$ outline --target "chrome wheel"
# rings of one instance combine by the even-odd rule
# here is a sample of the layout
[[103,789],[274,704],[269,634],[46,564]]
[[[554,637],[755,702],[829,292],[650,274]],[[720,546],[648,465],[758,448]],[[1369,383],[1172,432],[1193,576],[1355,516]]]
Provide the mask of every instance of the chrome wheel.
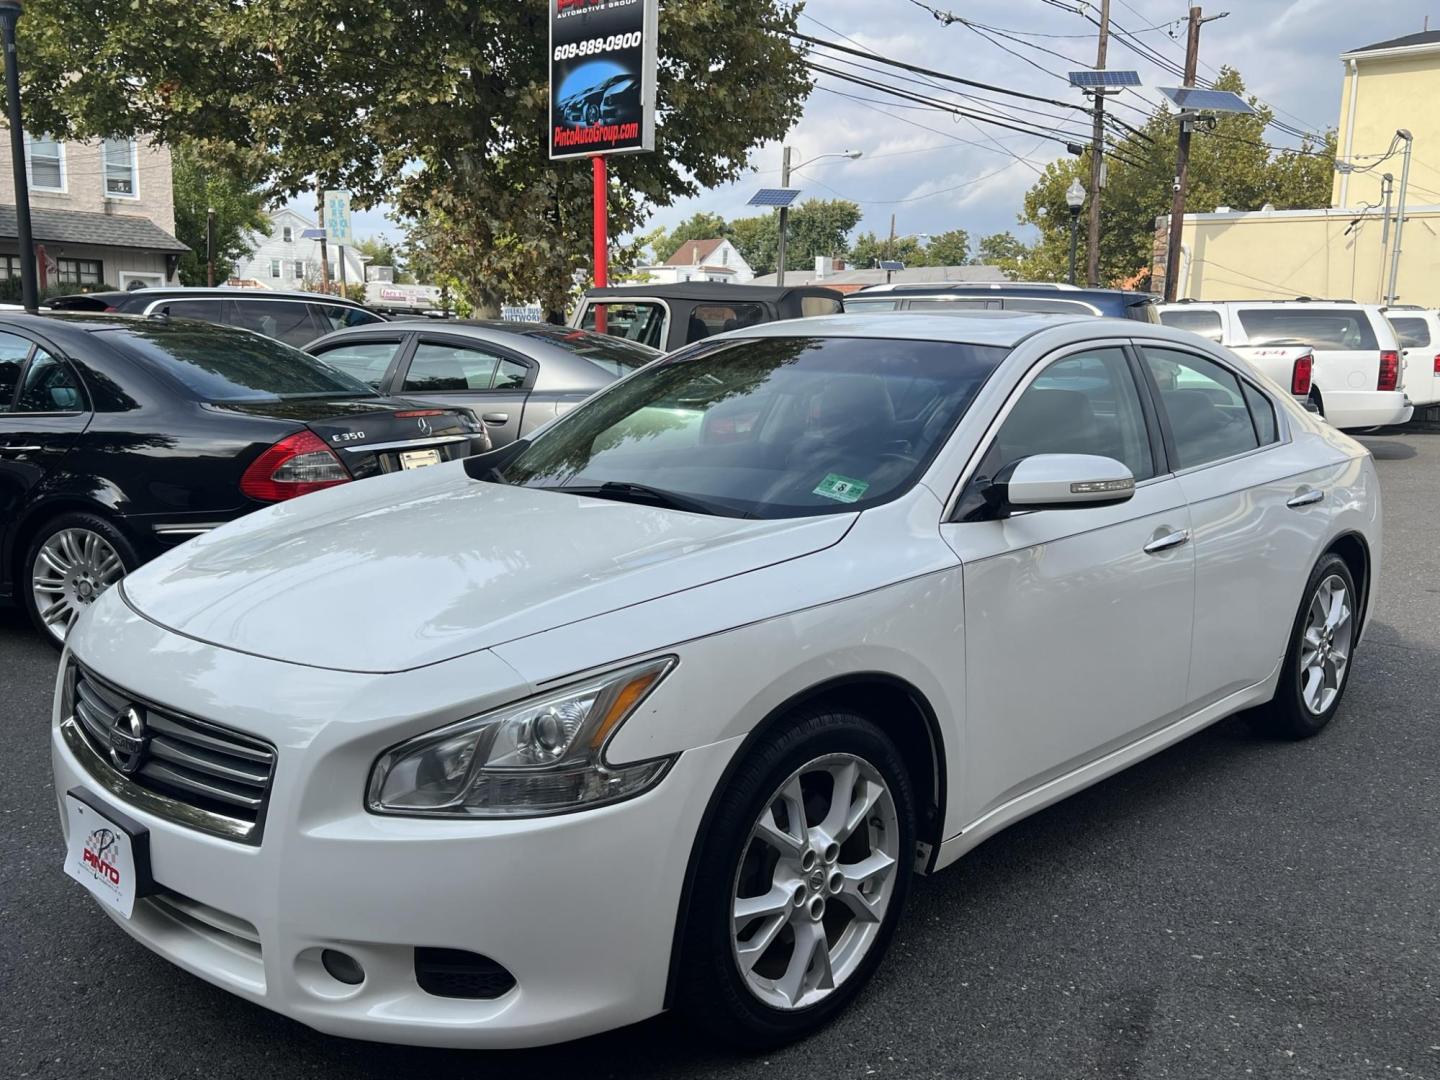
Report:
[[1332,573],[1321,581],[1307,610],[1305,627],[1300,645],[1299,670],[1301,698],[1311,715],[1322,715],[1329,709],[1339,693],[1345,678],[1353,635],[1353,621],[1348,588],[1340,576]]
[[875,943],[894,892],[900,835],[894,799],[884,779],[871,764],[851,754],[831,754],[816,759],[797,770],[774,792],[754,824],[734,879],[731,923],[734,959],[750,991],[766,1005],[792,1011],[814,1005],[835,990],[855,971]]
[[123,577],[125,570],[122,559],[111,544],[100,534],[85,528],[67,528],[54,533],[38,550],[32,570],[32,594],[36,610],[46,629],[58,640],[63,641],[78,614],[107,588]]

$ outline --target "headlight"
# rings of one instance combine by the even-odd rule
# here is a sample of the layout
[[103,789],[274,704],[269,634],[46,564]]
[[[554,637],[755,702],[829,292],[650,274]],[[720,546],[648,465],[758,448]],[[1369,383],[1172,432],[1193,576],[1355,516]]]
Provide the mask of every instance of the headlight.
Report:
[[488,817],[536,816],[591,807],[636,795],[658,781],[670,764],[670,758],[616,767],[606,764],[603,751],[612,735],[674,666],[673,656],[611,673],[450,725],[392,748],[379,759],[370,778],[367,803],[373,812],[425,816]]

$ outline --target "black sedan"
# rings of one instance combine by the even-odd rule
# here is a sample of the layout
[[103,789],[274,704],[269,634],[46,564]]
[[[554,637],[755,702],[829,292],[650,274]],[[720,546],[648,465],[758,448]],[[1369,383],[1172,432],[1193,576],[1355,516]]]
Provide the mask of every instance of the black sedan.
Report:
[[19,601],[55,642],[63,641],[74,618],[99,592],[166,548],[265,505],[368,476],[452,460],[489,447],[488,437],[469,411],[417,405],[379,397],[371,387],[289,346],[249,331],[169,317],[8,314],[0,318],[0,600]]
[[483,421],[495,446],[502,446],[528,434],[617,379],[663,355],[649,346],[585,330],[532,322],[479,320],[436,322],[419,318],[337,331],[309,344],[307,351],[382,392],[416,402],[473,410]]

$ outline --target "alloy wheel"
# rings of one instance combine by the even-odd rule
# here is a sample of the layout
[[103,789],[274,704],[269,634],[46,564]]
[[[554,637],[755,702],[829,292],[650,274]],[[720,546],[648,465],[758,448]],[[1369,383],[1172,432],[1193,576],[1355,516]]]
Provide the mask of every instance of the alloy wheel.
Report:
[[32,594],[36,609],[46,629],[59,641],[64,641],[72,624],[82,610],[91,603],[106,589],[124,576],[124,563],[114,547],[100,534],[85,528],[69,528],[58,531],[47,539],[37,552],[32,570]]
[[1310,714],[1318,716],[1324,714],[1336,699],[1344,682],[1353,638],[1353,624],[1349,590],[1340,575],[1332,574],[1320,581],[1307,611],[1305,627],[1300,645],[1299,670],[1301,698]]
[[893,894],[899,853],[900,830],[894,800],[886,782],[873,766],[855,755],[839,753],[820,757],[799,768],[777,788],[754,823],[734,880],[731,922],[734,959],[749,990],[766,1005],[783,1010],[802,1009],[823,1000],[857,969],[877,939]]

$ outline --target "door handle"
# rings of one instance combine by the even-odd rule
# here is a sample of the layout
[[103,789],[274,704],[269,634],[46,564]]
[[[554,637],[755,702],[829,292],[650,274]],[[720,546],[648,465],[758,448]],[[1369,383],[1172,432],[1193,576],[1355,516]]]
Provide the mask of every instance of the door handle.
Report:
[[508,422],[509,418],[509,413],[492,412],[483,414],[481,418],[485,423],[498,424],[503,424]]
[[43,447],[36,445],[7,445],[5,446],[0,446],[0,453],[27,453],[40,452]]
[[1158,537],[1145,545],[1143,550],[1149,554],[1155,554],[1178,547],[1188,542],[1191,534],[1189,530],[1178,530],[1162,536]]
[[1287,500],[1286,505],[1291,508],[1301,508],[1321,502],[1324,497],[1324,491],[1317,489],[1311,489],[1300,493]]

